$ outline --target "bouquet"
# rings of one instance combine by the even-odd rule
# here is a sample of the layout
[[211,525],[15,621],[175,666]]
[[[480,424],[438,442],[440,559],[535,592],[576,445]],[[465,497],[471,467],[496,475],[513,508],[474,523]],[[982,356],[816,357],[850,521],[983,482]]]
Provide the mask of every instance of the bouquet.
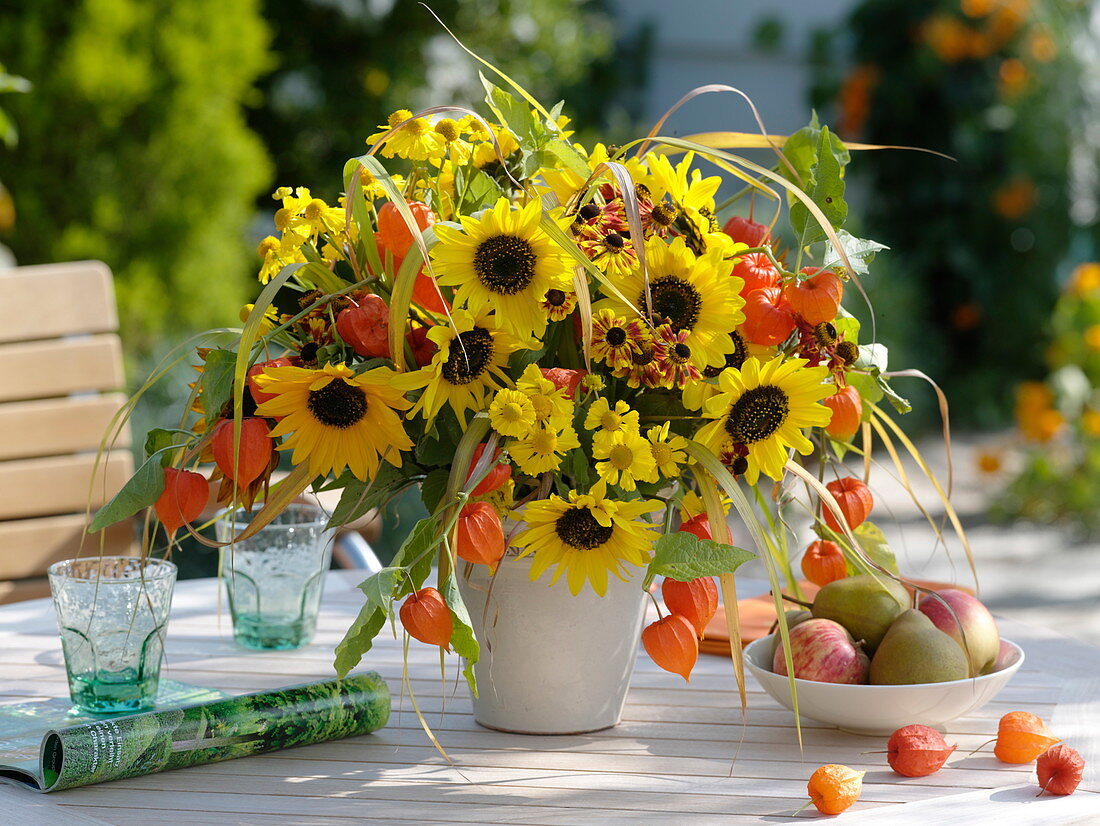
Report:
[[[366,604],[336,651],[336,671],[346,675],[398,612],[411,636],[477,662],[480,647],[456,583],[457,565],[498,567],[529,556],[531,579],[545,586],[603,594],[612,576],[648,588],[658,575],[682,585],[681,606],[642,634],[657,663],[688,676],[700,635],[716,608],[720,581],[731,629],[737,628],[734,569],[755,554],[764,560],[778,606],[783,584],[798,595],[786,518],[799,509],[811,518],[820,538],[807,569],[816,582],[855,573],[898,576],[884,534],[866,519],[874,501],[863,474],[844,469],[846,456],[868,464],[875,436],[898,461],[895,443],[913,448],[882,403],[909,409],[888,383],[886,348],[842,306],[883,246],[845,232],[844,176],[850,150],[816,120],[790,137],[728,132],[673,139],[658,132],[621,146],[575,142],[561,103],[548,110],[515,85],[503,89],[486,81],[486,114],[450,108],[394,112],[343,170],[344,194],[332,205],[302,187],[276,190],[275,232],[261,242],[260,296],[243,313],[243,330],[211,334],[199,351],[198,376],[179,428],[153,430],[146,443],[148,459],[121,494],[96,514],[93,530],[150,506],[170,535],[197,519],[209,482],[195,467],[210,460],[222,503],[264,506],[245,533],[255,533],[305,489],[343,491],[331,523],[348,523],[414,486],[431,515],[415,525],[390,564],[361,585]],[[732,507],[748,529],[756,554],[732,545],[726,515]],[[731,150],[766,149],[773,165],[763,166]],[[271,482],[281,457],[290,473]],[[723,183],[738,187],[719,203]]]

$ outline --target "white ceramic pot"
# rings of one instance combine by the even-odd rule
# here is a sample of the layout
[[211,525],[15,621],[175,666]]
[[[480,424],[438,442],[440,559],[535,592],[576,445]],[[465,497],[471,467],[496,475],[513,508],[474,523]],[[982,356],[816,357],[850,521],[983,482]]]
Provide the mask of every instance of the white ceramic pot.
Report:
[[625,583],[610,575],[606,596],[598,597],[588,584],[576,597],[569,591],[564,577],[551,587],[549,572],[536,582],[530,582],[530,557],[516,560],[510,553],[502,562],[494,579],[490,577],[487,566],[460,564],[458,574],[459,586],[482,650],[474,670],[480,695],[472,701],[476,721],[486,727],[508,732],[534,734],[575,734],[609,728],[619,723],[636,658],[646,599],[637,577]]

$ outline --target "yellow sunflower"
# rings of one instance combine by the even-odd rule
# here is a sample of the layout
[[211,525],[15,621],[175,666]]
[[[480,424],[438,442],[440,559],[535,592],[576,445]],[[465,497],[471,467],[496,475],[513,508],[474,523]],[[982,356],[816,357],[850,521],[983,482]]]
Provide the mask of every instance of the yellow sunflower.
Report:
[[689,382],[683,389],[682,401],[686,409],[696,411],[701,410],[705,401],[718,393],[717,378],[723,370],[731,367],[739,370],[750,355],[761,361],[768,361],[776,355],[778,349],[774,346],[757,345],[748,341],[738,329],[729,334],[734,346],[733,352],[725,355],[724,365],[709,365],[703,370],[701,379]]
[[721,183],[721,176],[704,177],[699,169],[691,169],[695,154],[689,151],[675,168],[666,155],[654,153],[647,155],[646,159],[649,175],[644,179],[651,192],[656,212],[667,207],[658,203],[666,194],[674,205],[672,221],[676,214],[682,214],[694,230],[694,235],[701,240],[708,251],[715,251],[724,257],[729,257],[741,249],[746,249],[747,245],[737,243],[720,230],[715,215],[715,205],[714,196]]
[[456,288],[455,303],[466,306],[475,314],[495,310],[499,326],[523,340],[542,335],[548,322],[539,305],[549,289],[569,290],[572,285],[571,258],[540,228],[541,206],[537,200],[520,209],[513,210],[508,200],[502,197],[493,208],[484,212],[480,218],[461,217],[462,231],[441,225],[435,229],[439,242],[431,251],[439,284]]
[[599,429],[608,432],[613,432],[623,429],[639,432],[639,415],[637,411],[633,411],[625,401],[617,400],[613,408],[606,398],[599,397],[592,403],[585,417],[584,427],[589,430]]
[[663,425],[654,426],[647,431],[646,435],[650,445],[650,449],[656,466],[661,475],[671,480],[680,477],[680,467],[686,460],[686,453],[687,441],[681,436],[670,432],[670,423],[666,421]]
[[558,387],[543,375],[537,365],[532,364],[526,367],[516,385],[516,389],[530,400],[535,412],[535,418],[540,425],[559,431],[572,423],[574,410],[574,402],[566,396],[566,389]]
[[421,413],[427,419],[433,419],[445,404],[450,404],[461,426],[465,428],[466,410],[480,411],[485,409],[486,395],[512,383],[505,372],[510,355],[520,347],[513,337],[496,328],[495,319],[487,315],[476,316],[464,310],[456,309],[451,314],[454,326],[436,325],[431,327],[427,336],[438,348],[430,363],[412,375],[418,376],[424,391],[410,411],[409,416]]
[[657,467],[649,442],[639,434],[636,429],[622,428],[612,432],[601,430],[594,435],[593,444],[593,458],[597,460],[596,470],[601,479],[610,484],[616,485],[625,491],[635,491],[638,482],[656,482],[658,477]]
[[[646,244],[647,263],[650,276],[649,291],[656,323],[666,320],[675,332],[685,330],[689,333],[686,341],[700,364],[721,364],[725,354],[733,352],[734,346],[728,335],[745,319],[742,310],[744,302],[739,292],[744,283],[741,278],[730,275],[733,265],[713,251],[697,258],[687,247],[682,237],[677,237],[669,244],[654,236]],[[638,307],[648,310],[645,277],[640,268],[619,283],[623,295]],[[596,305],[596,310],[609,309],[621,316],[630,318],[633,314],[625,303],[616,298],[606,298]]]
[[525,438],[511,441],[509,450],[519,469],[528,475],[535,476],[545,472],[557,471],[566,452],[579,446],[577,435],[572,426],[567,424],[560,430],[544,425],[536,426]]
[[498,391],[489,409],[489,417],[492,427],[503,436],[525,438],[536,424],[535,409],[529,398],[520,391],[505,388]]
[[645,566],[649,562],[657,526],[643,520],[641,515],[660,510],[663,504],[655,500],[618,501],[608,497],[606,482],[599,481],[585,494],[570,490],[567,500],[553,494],[549,499],[532,502],[525,507],[523,517],[528,527],[515,537],[512,544],[523,549],[521,557],[534,553],[530,580],[535,581],[552,565],[557,565],[551,586],[565,574],[570,591],[576,596],[589,581],[597,596],[606,594],[608,572],[627,582],[630,573],[624,565]]
[[703,407],[704,416],[716,420],[700,428],[696,438],[716,453],[743,456],[746,463],[744,474],[749,484],[755,484],[761,472],[777,481],[782,477],[789,447],[804,455],[811,453],[814,447],[803,433],[804,428],[827,425],[832,412],[820,402],[835,389],[824,383],[830,373],[826,366],[807,368],[805,359],[785,359],[781,356],[764,363],[749,357],[740,370],[729,368],[719,375],[719,393],[706,401]]
[[309,369],[291,366],[269,368],[255,378],[264,392],[275,396],[257,407],[259,415],[281,419],[270,434],[274,437],[287,436],[279,450],[293,450],[292,461],[297,465],[307,461],[311,472],[317,476],[338,475],[346,466],[360,480],[367,481],[374,477],[382,459],[397,467],[402,465],[401,451],[413,448],[397,412],[411,407],[404,394],[419,384],[412,376],[381,367],[356,375],[346,364],[329,364],[320,369]]

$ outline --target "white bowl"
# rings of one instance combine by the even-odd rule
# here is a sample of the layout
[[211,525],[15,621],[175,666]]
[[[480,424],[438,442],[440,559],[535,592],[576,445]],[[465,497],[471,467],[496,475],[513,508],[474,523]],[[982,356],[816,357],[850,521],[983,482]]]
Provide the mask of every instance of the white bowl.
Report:
[[[1024,653],[1017,644],[1001,640],[1011,650],[1000,670],[972,679],[910,685],[849,685],[794,679],[800,715],[856,733],[888,734],[905,725],[922,724],[935,727],[977,710],[991,700],[1009,681],[1024,661]],[[789,679],[772,671],[776,635],[770,635],[750,643],[743,651],[748,668],[767,693],[785,707],[793,710]]]

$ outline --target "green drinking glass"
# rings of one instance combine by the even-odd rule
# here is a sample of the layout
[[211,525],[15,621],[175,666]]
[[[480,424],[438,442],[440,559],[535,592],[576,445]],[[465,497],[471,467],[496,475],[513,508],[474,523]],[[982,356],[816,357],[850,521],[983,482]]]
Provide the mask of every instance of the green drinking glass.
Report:
[[61,638],[72,703],[80,710],[92,713],[132,712],[152,708],[156,697],[168,618],[177,571],[175,564],[164,560],[126,556],[105,556],[56,562],[47,570]]
[[221,577],[225,582],[236,641],[242,646],[253,649],[294,649],[310,643],[315,632],[326,573],[329,569],[335,532],[327,528],[328,514],[317,506],[294,503],[253,536],[244,540],[235,540],[247,527],[259,509],[223,512],[217,524],[218,540],[227,544],[221,551]]

